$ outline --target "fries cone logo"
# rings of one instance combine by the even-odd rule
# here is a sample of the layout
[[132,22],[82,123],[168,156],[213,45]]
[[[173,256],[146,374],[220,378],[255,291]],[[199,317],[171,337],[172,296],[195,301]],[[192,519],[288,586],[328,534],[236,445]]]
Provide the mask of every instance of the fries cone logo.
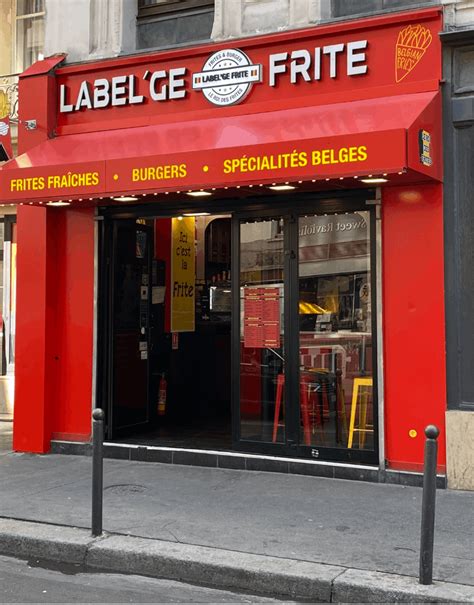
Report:
[[429,29],[419,24],[417,25],[409,25],[399,32],[396,45],[395,68],[395,75],[397,83],[403,80],[416,66],[425,54],[426,50],[432,41],[432,35]]

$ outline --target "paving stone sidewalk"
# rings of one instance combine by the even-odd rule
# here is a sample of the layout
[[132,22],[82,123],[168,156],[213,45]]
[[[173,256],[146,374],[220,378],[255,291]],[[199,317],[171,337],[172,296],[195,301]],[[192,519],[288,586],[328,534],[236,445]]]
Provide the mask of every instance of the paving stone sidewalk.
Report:
[[[116,460],[105,460],[104,528],[110,532],[183,544],[224,549],[231,551],[410,576],[417,576],[421,502],[421,488],[271,473],[230,470]],[[54,455],[40,456],[10,453],[0,457],[0,517],[12,518],[86,528],[90,527],[91,459],[87,457]],[[438,489],[434,565],[434,579],[474,586],[473,560],[474,556],[474,493]]]

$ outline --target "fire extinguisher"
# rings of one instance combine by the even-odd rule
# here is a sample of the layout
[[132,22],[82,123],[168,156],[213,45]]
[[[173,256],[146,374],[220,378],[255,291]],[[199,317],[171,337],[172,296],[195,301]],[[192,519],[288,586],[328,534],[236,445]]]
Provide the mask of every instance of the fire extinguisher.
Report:
[[166,411],[167,384],[166,378],[164,373],[162,373],[159,385],[157,410],[158,416],[164,416]]

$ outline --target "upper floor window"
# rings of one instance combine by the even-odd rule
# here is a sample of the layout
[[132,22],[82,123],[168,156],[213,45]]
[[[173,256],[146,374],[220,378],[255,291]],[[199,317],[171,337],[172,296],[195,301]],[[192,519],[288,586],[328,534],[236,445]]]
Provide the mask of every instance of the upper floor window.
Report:
[[427,4],[439,3],[439,0],[332,0],[332,18],[359,15],[368,15],[373,13],[377,13],[392,9],[397,10],[409,9],[415,7],[420,7]]
[[44,34],[45,0],[17,0],[16,5],[16,28],[15,35],[16,37],[15,72],[22,72],[33,63],[38,60],[43,58]]
[[214,17],[214,0],[138,0],[137,41],[137,48],[142,49],[148,48],[165,47],[208,40],[211,34]]

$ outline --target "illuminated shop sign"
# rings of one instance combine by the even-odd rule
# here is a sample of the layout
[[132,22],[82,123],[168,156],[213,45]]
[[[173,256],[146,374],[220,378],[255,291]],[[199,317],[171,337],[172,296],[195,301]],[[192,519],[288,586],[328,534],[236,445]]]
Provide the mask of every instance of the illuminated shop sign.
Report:
[[[85,109],[94,109],[141,104],[148,100],[155,102],[183,99],[192,92],[201,92],[210,103],[219,106],[233,105],[243,101],[254,84],[262,83],[264,68],[267,75],[266,84],[271,87],[276,87],[284,74],[289,75],[291,85],[301,82],[320,81],[324,76],[332,79],[365,75],[368,70],[366,51],[369,42],[365,39],[343,43],[335,43],[311,49],[297,49],[290,52],[273,53],[268,56],[268,63],[265,67],[261,64],[253,64],[249,57],[242,51],[237,49],[224,49],[212,54],[203,66],[202,71],[191,74],[189,68],[183,67],[152,71],[145,69],[141,77],[133,74],[118,75],[111,78],[98,78],[92,81],[86,80],[81,81],[76,97],[72,95],[67,85],[60,84],[60,113],[76,112]],[[145,86],[141,85],[140,79],[146,82]]]
[[93,63],[65,66],[56,70],[58,116],[55,135],[147,125],[154,123],[172,123],[187,119],[213,117],[212,112],[231,115],[276,110],[286,107],[303,107],[410,93],[418,90],[437,89],[441,75],[441,51],[438,33],[442,28],[439,10],[418,11],[414,17],[387,16],[347,23],[317,27],[240,40],[235,48],[218,44],[110,59]]

